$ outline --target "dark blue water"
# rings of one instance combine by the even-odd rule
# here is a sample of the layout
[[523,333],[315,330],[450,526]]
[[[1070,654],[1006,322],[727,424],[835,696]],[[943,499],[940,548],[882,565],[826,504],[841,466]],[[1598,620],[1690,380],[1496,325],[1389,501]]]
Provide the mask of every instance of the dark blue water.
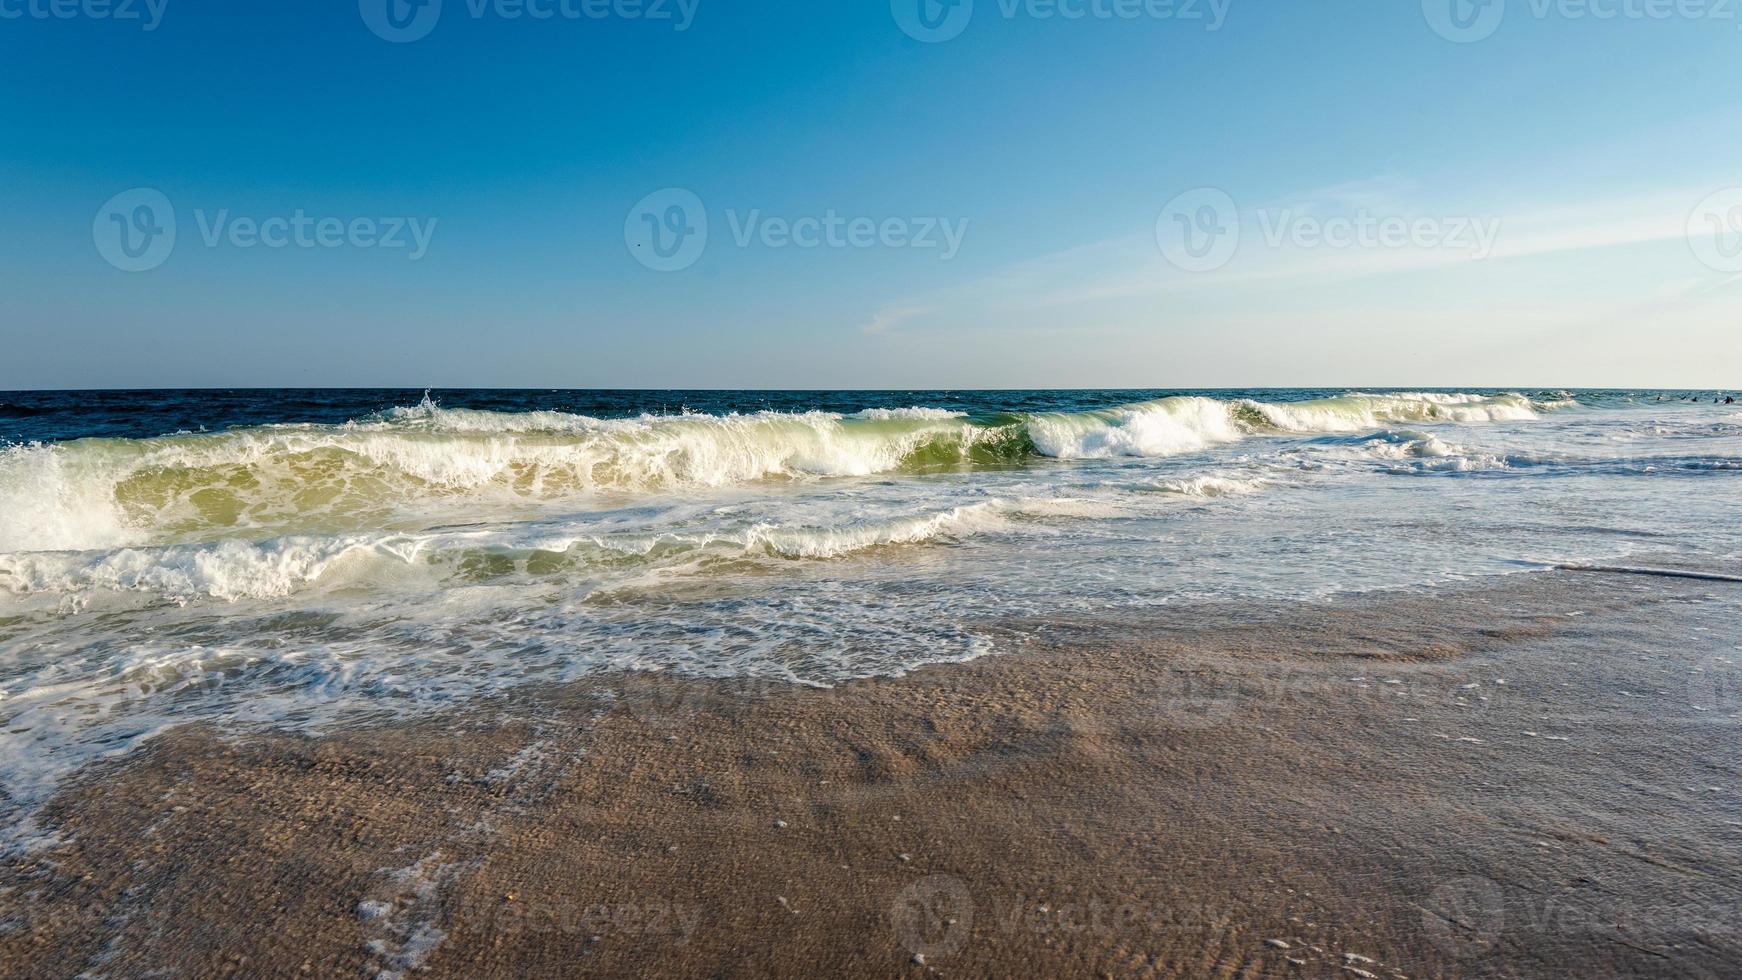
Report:
[[[901,391],[491,390],[432,389],[427,395],[443,407],[504,412],[551,411],[603,418],[690,413],[711,414],[820,411],[848,414],[868,409],[921,405],[955,410],[991,421],[1002,415],[1083,411],[1183,395],[1289,403],[1334,396],[1349,389],[1168,389]],[[51,443],[91,437],[135,438],[281,423],[336,424],[369,417],[397,406],[416,405],[426,397],[424,389],[227,389],[197,390],[0,392],[0,443]],[[1710,401],[1725,396],[1715,392],[1594,391],[1574,393],[1584,404],[1663,399]],[[1431,390],[1497,393],[1502,389],[1460,388]],[[1404,389],[1370,388],[1378,392]]]

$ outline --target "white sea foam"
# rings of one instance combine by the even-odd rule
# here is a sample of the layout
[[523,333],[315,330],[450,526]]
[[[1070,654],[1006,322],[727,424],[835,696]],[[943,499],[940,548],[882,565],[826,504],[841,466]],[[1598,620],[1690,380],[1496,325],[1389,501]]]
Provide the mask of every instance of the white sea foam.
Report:
[[689,568],[700,558],[836,559],[879,547],[922,544],[1008,528],[1013,518],[1105,518],[1123,512],[1115,502],[1064,498],[991,499],[946,510],[821,526],[766,522],[692,530],[563,533],[561,529],[510,527],[451,532],[301,536],[258,542],[228,540],[206,544],[122,549],[109,552],[63,552],[0,554],[0,594],[78,594],[96,591],[145,593],[173,601],[283,598],[316,586],[329,589],[360,583],[379,583],[384,576],[417,577],[433,583],[467,571],[470,562],[488,562],[492,556],[521,574],[540,565],[552,570],[598,567],[622,568],[624,559],[643,559],[648,567]]
[[0,552],[83,550],[315,532],[365,531],[416,523],[433,511],[449,511],[456,521],[480,520],[501,509],[581,500],[602,493],[643,493],[746,485],[760,481],[859,477],[949,466],[1008,465],[1031,453],[1063,460],[1161,458],[1192,453],[1262,434],[1358,432],[1391,421],[1532,420],[1538,412],[1525,397],[1430,394],[1358,395],[1283,405],[1185,396],[1093,412],[1040,414],[1018,423],[979,425],[956,413],[930,408],[874,409],[849,418],[832,413],[652,416],[608,421],[549,411],[515,414],[441,408],[429,402],[343,426],[280,425],[143,440],[92,440],[50,447],[14,447],[0,452],[0,508],[12,518],[0,523]]
[[1233,414],[1229,403],[1201,397],[1181,397],[1100,412],[1039,415],[1027,424],[1029,435],[1040,454],[1060,459],[1091,459],[1115,457],[1162,457],[1204,449],[1209,446],[1239,440],[1245,433]]
[[113,499],[113,481],[108,470],[85,447],[51,446],[13,446],[0,448],[0,552],[111,547],[147,537],[145,531],[127,526]]
[[1228,496],[1244,496],[1259,492],[1272,482],[1268,477],[1248,477],[1244,478],[1214,475],[1192,477],[1157,481],[1153,486],[1157,491],[1191,497],[1210,498]]
[[902,420],[924,420],[931,421],[953,419],[966,417],[965,413],[942,409],[919,407],[908,407],[904,408],[873,408],[863,410],[849,417],[877,421]]
[[72,593],[94,590],[144,592],[179,601],[199,596],[227,600],[286,596],[329,575],[348,563],[359,563],[369,558],[387,558],[403,564],[413,563],[431,539],[412,536],[347,535],[331,537],[294,537],[258,543],[239,540],[158,548],[128,548],[107,552],[59,552],[0,554],[0,591],[24,594],[43,592]]
[[1356,432],[1396,422],[1464,422],[1528,421],[1538,418],[1541,406],[1522,395],[1487,396],[1468,394],[1412,393],[1378,395],[1356,393],[1315,402],[1271,404],[1247,401],[1242,403],[1278,429],[1289,432],[1312,433]]

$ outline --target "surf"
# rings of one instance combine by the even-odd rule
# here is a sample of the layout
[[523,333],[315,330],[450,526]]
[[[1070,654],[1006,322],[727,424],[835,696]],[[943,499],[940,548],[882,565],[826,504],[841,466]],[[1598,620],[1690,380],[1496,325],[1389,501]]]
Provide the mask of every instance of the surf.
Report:
[[459,520],[525,515],[556,505],[778,482],[1001,469],[1047,461],[1172,457],[1260,436],[1352,432],[1396,422],[1527,421],[1549,409],[1523,395],[1354,394],[1290,404],[1184,395],[1090,411],[970,414],[922,406],[872,409],[849,415],[821,411],[653,415],[611,420],[551,411],[502,412],[442,407],[431,399],[339,425],[276,424],[139,439],[92,439],[0,449],[0,510],[14,517],[0,524],[0,553],[85,550],[302,534],[415,529],[434,512]]

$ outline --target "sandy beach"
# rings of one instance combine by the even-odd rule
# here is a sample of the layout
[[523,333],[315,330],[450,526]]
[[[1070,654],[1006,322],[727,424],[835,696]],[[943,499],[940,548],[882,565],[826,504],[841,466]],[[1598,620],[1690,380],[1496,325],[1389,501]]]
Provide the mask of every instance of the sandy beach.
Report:
[[194,726],[163,735],[133,757],[93,767],[53,800],[41,820],[63,843],[8,861],[0,889],[0,960],[9,976],[892,976],[1724,977],[1742,972],[1742,811],[1739,807],[1735,622],[1742,591],[1731,583],[1558,571],[1326,604],[1263,609],[1219,604],[1042,624],[1019,652],[821,691],[631,675],[536,690],[425,720],[305,737],[222,738]]

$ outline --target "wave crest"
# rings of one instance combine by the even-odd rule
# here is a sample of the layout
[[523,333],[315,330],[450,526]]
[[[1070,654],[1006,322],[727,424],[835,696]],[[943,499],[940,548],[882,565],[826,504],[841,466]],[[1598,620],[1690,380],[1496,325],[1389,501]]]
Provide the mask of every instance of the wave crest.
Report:
[[0,453],[0,552],[83,550],[298,534],[404,530],[424,526],[433,510],[457,522],[595,495],[721,487],[767,480],[799,480],[982,467],[1007,467],[1040,457],[1067,460],[1174,456],[1259,435],[1354,432],[1394,422],[1519,420],[1535,418],[1540,407],[1522,395],[1352,394],[1310,402],[1270,403],[1183,396],[1089,412],[1010,415],[981,420],[934,408],[876,409],[850,416],[822,412],[651,416],[608,420],[555,412],[504,413],[441,407],[430,401],[339,426],[281,425],[145,439],[94,439],[50,446],[10,447]]

